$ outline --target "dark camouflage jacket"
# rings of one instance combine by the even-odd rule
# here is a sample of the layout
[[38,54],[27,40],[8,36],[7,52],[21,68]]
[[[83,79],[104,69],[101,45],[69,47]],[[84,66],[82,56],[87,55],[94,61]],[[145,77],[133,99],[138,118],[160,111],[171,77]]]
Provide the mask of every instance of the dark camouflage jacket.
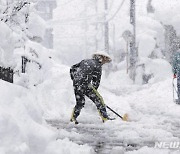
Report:
[[76,85],[88,86],[91,83],[96,90],[99,86],[101,78],[102,70],[102,66],[101,62],[97,59],[85,59],[87,60],[82,60],[80,63],[76,64],[71,67],[70,72],[71,78]]
[[177,74],[178,73],[179,75],[180,71],[180,50],[178,50],[173,56],[172,65],[172,69],[174,74]]

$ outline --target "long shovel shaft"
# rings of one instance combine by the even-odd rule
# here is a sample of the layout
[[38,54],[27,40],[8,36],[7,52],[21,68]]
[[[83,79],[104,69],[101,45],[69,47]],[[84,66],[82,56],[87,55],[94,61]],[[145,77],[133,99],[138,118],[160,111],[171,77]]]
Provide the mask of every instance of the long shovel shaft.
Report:
[[122,119],[124,118],[116,112],[108,106],[106,105],[107,108],[118,116]]

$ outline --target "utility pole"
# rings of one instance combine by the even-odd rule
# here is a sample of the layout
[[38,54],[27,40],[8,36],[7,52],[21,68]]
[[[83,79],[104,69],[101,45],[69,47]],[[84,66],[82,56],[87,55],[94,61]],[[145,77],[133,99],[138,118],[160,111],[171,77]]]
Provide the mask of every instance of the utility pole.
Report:
[[105,16],[104,31],[104,38],[105,48],[105,52],[109,53],[109,24],[106,17],[107,16],[108,6],[108,0],[104,0],[104,6],[105,12]]
[[115,24],[113,22],[113,51],[115,54],[116,46],[116,38],[115,40],[116,36],[115,34],[117,33],[115,33],[116,29]]
[[87,13],[88,6],[85,2],[85,7],[83,12],[86,19],[84,21],[84,48],[85,52],[83,52],[83,56],[84,58],[87,57],[88,51],[88,38],[87,34],[88,30],[88,26]]
[[[96,31],[95,36],[95,51],[99,50],[98,49],[98,41],[97,37],[98,27],[98,23],[96,23],[95,28]],[[97,16],[98,14],[98,0],[95,0],[95,10]]]
[[137,56],[136,41],[136,20],[135,5],[135,1],[137,0],[130,0],[130,24],[132,24],[133,28],[133,33],[132,38],[130,42],[130,56],[129,54],[130,58],[130,77],[133,81],[134,82],[135,82],[136,72],[136,68]]
[[128,75],[129,71],[129,42],[131,42],[133,36],[131,32],[128,30],[126,30],[122,35],[122,36],[126,42],[126,61],[127,71],[126,71]]

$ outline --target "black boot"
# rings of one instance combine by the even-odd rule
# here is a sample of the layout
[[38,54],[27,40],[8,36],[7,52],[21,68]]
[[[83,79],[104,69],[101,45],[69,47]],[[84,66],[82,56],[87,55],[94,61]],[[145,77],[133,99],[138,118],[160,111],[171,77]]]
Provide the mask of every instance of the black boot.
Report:
[[70,121],[73,122],[75,122],[75,124],[79,124],[78,123],[77,119],[76,119],[79,114],[79,111],[76,110],[75,112],[75,108],[73,108],[73,109]]

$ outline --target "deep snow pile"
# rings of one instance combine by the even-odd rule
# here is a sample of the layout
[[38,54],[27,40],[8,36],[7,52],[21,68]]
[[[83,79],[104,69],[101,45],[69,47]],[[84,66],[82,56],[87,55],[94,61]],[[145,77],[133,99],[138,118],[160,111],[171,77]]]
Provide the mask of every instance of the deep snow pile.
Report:
[[[1,154],[51,154],[59,153],[58,154],[67,152],[70,153],[90,153],[91,148],[85,145],[84,146],[80,146],[73,143],[67,139],[63,140],[56,141],[57,135],[56,131],[54,131],[48,127],[44,119],[44,115],[48,114],[47,110],[52,110],[45,105],[46,101],[45,96],[49,97],[48,101],[50,102],[52,96],[47,89],[35,88],[32,87],[29,89],[16,85],[10,84],[4,81],[0,81],[0,95],[1,99],[0,106],[0,151]],[[39,94],[40,93],[44,94],[42,98]],[[70,145],[73,149],[68,149]],[[53,86],[51,83],[47,86]],[[63,102],[63,99],[60,101]],[[60,112],[61,110],[57,111]]]
[[29,90],[19,86],[10,84],[3,81],[0,81],[1,86],[0,91],[1,98],[0,109],[0,131],[1,141],[0,139],[1,145],[1,153],[34,153],[42,151],[44,151],[44,147],[48,146],[49,141],[53,139],[55,136],[55,134],[42,125],[45,125],[43,124],[42,113],[43,112],[36,100],[32,92],[29,92]]

